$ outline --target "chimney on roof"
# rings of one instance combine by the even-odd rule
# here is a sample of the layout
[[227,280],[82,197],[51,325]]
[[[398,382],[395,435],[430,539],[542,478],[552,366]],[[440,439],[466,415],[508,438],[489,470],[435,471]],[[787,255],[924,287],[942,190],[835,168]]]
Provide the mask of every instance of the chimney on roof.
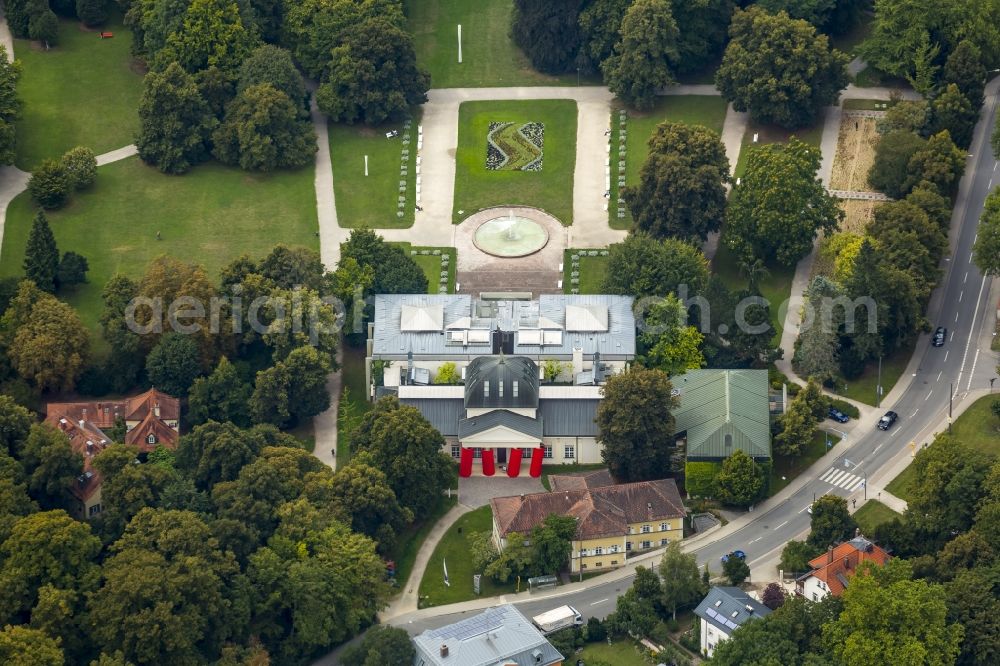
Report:
[[828,564],[831,564],[833,561],[833,546],[831,545],[832,546],[828,546]]
[[855,533],[855,537],[860,537],[861,535],[861,531],[859,527],[856,527]]
[[647,502],[647,510],[652,511],[652,504],[651,502]]
[[83,429],[85,425],[85,422],[82,418],[79,422],[79,426],[82,430]]
[[87,410],[86,408],[82,408],[82,420],[86,420],[87,414]]
[[446,644],[442,644],[440,648],[440,654],[441,658],[447,658],[449,655],[449,650],[447,645]]
[[160,416],[160,406],[158,401],[155,401],[153,405],[153,412],[155,417],[159,418]]
[[88,456],[92,456],[93,454],[94,444],[93,442],[88,440],[86,444],[86,451]]

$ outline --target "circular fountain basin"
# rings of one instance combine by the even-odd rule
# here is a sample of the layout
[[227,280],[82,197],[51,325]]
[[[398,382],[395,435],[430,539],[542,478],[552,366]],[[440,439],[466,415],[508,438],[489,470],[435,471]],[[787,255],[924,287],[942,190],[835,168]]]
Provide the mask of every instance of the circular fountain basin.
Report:
[[540,224],[530,219],[514,215],[509,215],[490,219],[482,223],[474,232],[473,241],[476,247],[482,251],[498,257],[513,258],[526,256],[535,253],[547,244],[549,236],[547,230]]

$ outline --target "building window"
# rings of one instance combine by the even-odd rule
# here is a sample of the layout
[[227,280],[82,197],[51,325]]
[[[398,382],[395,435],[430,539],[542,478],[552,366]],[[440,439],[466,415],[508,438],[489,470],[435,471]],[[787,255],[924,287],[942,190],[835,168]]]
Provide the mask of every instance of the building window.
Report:
[[599,568],[603,566],[603,562],[597,562],[596,564],[595,562],[595,567],[597,567]]
[[501,379],[498,383],[497,391],[498,397],[502,398],[504,394],[504,383]]
[[660,546],[667,546],[669,542],[669,540],[667,539],[661,539],[660,542]]
[[483,394],[484,398],[488,398],[490,394],[490,385],[488,380],[484,380],[483,385]]
[[102,504],[95,504],[89,508],[88,513],[89,517],[97,516],[102,510]]
[[565,445],[564,448],[564,459],[575,459],[575,446],[571,445]]
[[619,548],[617,544],[610,546],[610,551],[611,553],[615,553],[619,552]]
[[451,449],[451,457],[454,458],[459,458],[460,456],[460,451],[461,447],[458,445],[452,445],[450,451]]
[[611,566],[614,566],[618,564],[618,560],[612,560],[611,562]]
[[517,380],[513,380],[512,385],[512,396],[516,398],[517,397],[519,396],[519,384]]
[[660,524],[660,531],[666,531],[670,528],[669,527],[668,523],[664,522]]
[[632,549],[632,543],[631,541],[627,541],[626,544],[626,551],[631,551]]
[[534,449],[532,448],[522,448],[522,456],[525,458],[530,458],[533,454]]
[[147,438],[147,442],[150,444],[154,444],[156,443],[156,439],[155,435],[151,433],[152,434],[149,434]]
[[552,447],[550,446],[544,446],[543,449],[543,458],[546,459],[551,459],[552,457]]
[[473,458],[478,459],[482,458],[482,448],[477,447],[473,449]]
[[585,569],[587,568],[587,564],[585,563],[581,563],[581,569]]
[[726,434],[724,437],[724,446],[728,448],[732,448],[733,439],[731,434]]
[[816,592],[813,592],[812,595],[812,600],[814,601],[818,601],[818,597]]
[[594,553],[596,555],[602,555],[603,553],[603,548],[599,546],[595,548]]
[[651,546],[651,542],[647,540],[646,541],[642,541],[641,546],[642,549],[649,549]]
[[652,528],[648,525],[643,525],[641,529],[642,534],[650,533],[651,529]]

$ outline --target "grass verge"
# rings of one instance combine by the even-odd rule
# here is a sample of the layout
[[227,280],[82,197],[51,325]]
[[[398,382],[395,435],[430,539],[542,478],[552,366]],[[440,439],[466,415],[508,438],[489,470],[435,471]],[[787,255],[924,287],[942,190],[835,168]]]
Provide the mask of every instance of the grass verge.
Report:
[[[455,247],[433,247],[413,246],[408,243],[402,242],[397,244],[401,246],[408,255],[420,266],[428,280],[428,294],[439,294],[441,272],[448,271],[447,280],[444,284],[447,289],[447,293],[455,293],[456,255]],[[449,259],[446,264],[442,264],[441,256],[448,255]]]
[[[18,83],[18,95],[23,103],[22,115],[15,126],[17,145],[15,164],[23,170],[32,170],[43,158],[57,158],[69,149],[79,145],[87,146],[99,154],[131,144],[139,127],[137,110],[142,88],[142,72],[130,56],[131,34],[122,24],[120,16],[116,12],[109,21],[98,30],[85,29],[79,22],[66,19],[59,20],[59,45],[47,51],[27,40],[14,40],[15,55],[23,64],[22,78]],[[114,39],[99,39],[99,30],[114,32]]]
[[[627,111],[626,130],[625,182],[628,187],[639,184],[641,169],[648,155],[648,141],[660,123],[668,121],[692,125],[701,125],[721,134],[727,108],[725,100],[718,96],[685,95],[681,96],[663,96],[658,98],[656,106],[648,112]],[[610,226],[615,229],[631,229],[632,218],[626,207],[625,218],[617,218],[619,194],[617,171],[613,166],[612,177],[611,198],[608,205]],[[617,108],[612,113],[611,157],[612,165],[618,165],[621,128]]]
[[604,662],[618,666],[647,666],[652,663],[646,657],[643,648],[633,640],[628,638],[621,638],[608,643],[589,643],[585,645],[581,652],[577,653],[576,658],[586,663],[595,662]]
[[917,481],[915,468],[912,464],[904,468],[905,469],[884,487],[890,493],[908,502],[912,500],[911,489]]
[[[768,273],[759,280],[758,288],[769,305],[771,323],[775,331],[774,341],[777,345],[781,338],[784,321],[779,318],[780,306],[790,298],[790,293],[796,267],[767,266]],[[723,281],[731,291],[738,292],[748,287],[746,278],[739,270],[737,257],[721,240],[712,263],[712,269]]]
[[[877,401],[876,391],[878,382],[879,370],[879,361],[867,363],[865,370],[859,377],[853,380],[837,379],[833,390],[840,395],[869,405],[875,405]],[[883,391],[882,398],[888,394],[906,369],[913,352],[913,344],[896,351],[892,356],[882,358],[881,376]]]
[[[459,109],[459,140],[457,148],[453,222],[458,223],[477,210],[500,205],[521,205],[538,207],[555,216],[564,225],[572,224],[573,206],[573,177],[575,168],[577,111],[576,104],[573,100],[541,100],[537,101],[508,101],[464,102]],[[535,122],[544,124],[543,162],[541,171],[487,170],[487,135],[490,122],[508,121],[520,124]]]
[[[164,253],[205,267],[213,281],[225,264],[245,253],[260,258],[279,242],[292,246],[303,246],[318,250],[317,218],[312,168],[263,175],[253,174],[213,163],[201,165],[186,176],[167,176],[134,157],[99,168],[96,182],[90,190],[75,195],[67,207],[47,214],[60,251],[74,250],[87,258],[90,268],[87,283],[61,297],[74,306],[95,336],[96,349],[102,344],[98,321],[103,305],[100,295],[105,283],[118,272],[136,279],[142,275],[149,261]],[[36,208],[26,192],[13,199],[7,212],[0,266],[1,276],[21,275],[25,246]]]
[[[329,139],[338,225],[349,228],[407,228],[413,225],[415,197],[417,140],[421,111],[417,107],[407,129],[403,122],[385,123],[377,126],[329,124]],[[365,175],[365,157],[368,157],[368,176]],[[387,138],[386,133],[397,131],[396,137]],[[405,190],[400,193],[400,182],[404,183]],[[404,164],[406,168],[406,176],[400,171]],[[404,161],[403,150],[408,151]]]
[[[750,119],[743,138],[739,157],[734,173],[735,178],[741,178],[745,172],[748,156],[748,148],[753,146],[774,143],[786,143],[793,136],[809,145],[820,148],[823,129],[822,117],[819,117],[811,127],[801,128],[797,130],[788,130],[774,125],[762,124]],[[754,142],[754,136],[758,138]]]
[[[434,550],[419,586],[419,607],[438,606],[477,598],[473,590],[473,574],[482,572],[474,571],[473,563],[469,555],[471,551],[471,536],[477,532],[492,531],[492,517],[491,508],[487,505],[461,516],[445,534]],[[514,592],[514,585],[499,585],[484,575],[481,581],[481,597],[487,597]],[[444,584],[444,566],[447,562],[450,586]]]
[[852,515],[862,531],[862,534],[871,535],[877,526],[903,516],[877,500],[869,500],[859,509]]
[[365,347],[353,347],[344,343],[342,351],[343,362],[341,369],[342,389],[338,410],[337,469],[341,468],[349,463],[352,455],[351,442],[351,432],[360,423],[361,419],[371,406],[367,399],[367,387],[365,379]]
[[800,474],[807,469],[827,452],[827,436],[832,446],[841,440],[835,435],[826,433],[825,431],[817,430],[810,441],[798,456],[774,456],[769,483],[769,497],[776,494],[790,483]]
[[[598,294],[603,293],[602,287],[607,271],[609,257],[600,255],[590,257],[589,252],[601,252],[597,250],[578,250],[566,249],[564,253],[563,290],[565,294],[570,294],[575,286],[580,294]],[[575,253],[579,258],[579,285],[573,285],[572,280],[573,265],[572,257]]]
[[427,515],[423,520],[412,523],[403,533],[398,536],[397,545],[390,558],[396,562],[396,575],[397,589],[401,591],[406,585],[413,570],[414,561],[419,550],[433,526],[452,508],[457,504],[457,493],[449,497],[442,497],[438,504]]

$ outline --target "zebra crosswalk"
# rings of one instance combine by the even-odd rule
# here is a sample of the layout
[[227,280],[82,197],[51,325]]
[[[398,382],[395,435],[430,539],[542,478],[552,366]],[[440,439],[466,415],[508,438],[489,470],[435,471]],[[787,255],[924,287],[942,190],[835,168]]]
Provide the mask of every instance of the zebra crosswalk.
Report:
[[853,491],[861,487],[864,483],[863,477],[858,476],[838,467],[832,467],[821,476],[820,480],[835,486],[849,491]]

